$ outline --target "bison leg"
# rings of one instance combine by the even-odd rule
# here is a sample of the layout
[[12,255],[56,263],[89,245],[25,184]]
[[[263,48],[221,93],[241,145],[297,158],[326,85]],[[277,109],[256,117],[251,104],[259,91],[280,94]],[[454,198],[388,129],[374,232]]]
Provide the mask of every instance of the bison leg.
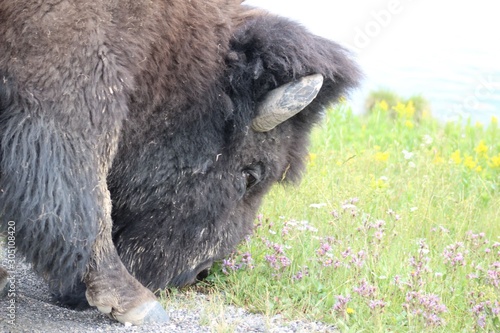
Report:
[[[98,228],[95,241],[91,247],[91,255],[87,265],[87,269],[83,279],[87,288],[85,296],[90,305],[97,307],[99,311],[108,314],[120,322],[138,325],[146,323],[153,323],[164,322],[168,320],[168,316],[152,292],[141,284],[127,271],[120,258],[112,241],[111,200],[106,181],[109,163],[101,160],[98,169],[98,179],[97,186],[93,188],[93,191],[101,210],[98,223]],[[115,149],[104,147],[103,157]],[[109,146],[117,145],[112,142],[108,142]]]
[[[137,325],[147,323],[153,323],[164,322],[168,320],[166,313],[152,292],[140,284],[135,278],[130,275],[119,257],[111,238],[111,223],[101,223],[97,239],[93,248],[93,255],[90,261],[88,271],[84,280],[87,287],[86,296],[90,305],[96,307],[102,312],[108,314],[117,320],[124,323],[131,323]],[[111,208],[111,204],[105,206]],[[107,214],[111,214],[110,209]]]
[[73,292],[82,276],[88,288],[87,294],[88,302],[120,321],[135,324],[166,321],[167,315],[156,300],[154,295],[131,276],[122,264],[111,239],[111,202],[106,183],[106,177],[115,149],[119,127],[104,121],[100,127],[85,126],[85,122],[77,120],[77,113],[70,120],[60,113],[56,114],[37,99],[31,99],[11,90],[11,79],[0,75],[0,217],[2,229],[6,229],[9,220],[15,225],[16,248],[34,265],[35,270],[47,279],[52,287],[61,295]]

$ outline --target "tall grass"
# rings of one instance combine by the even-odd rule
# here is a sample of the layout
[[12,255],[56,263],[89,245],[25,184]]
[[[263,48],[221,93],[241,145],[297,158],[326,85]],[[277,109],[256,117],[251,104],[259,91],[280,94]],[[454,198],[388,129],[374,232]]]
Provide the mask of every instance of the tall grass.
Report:
[[329,110],[323,124],[313,132],[307,172],[300,186],[276,186],[267,197],[255,225],[254,235],[241,245],[234,255],[218,265],[208,280],[212,288],[223,289],[229,302],[270,315],[279,313],[288,318],[316,320],[334,324],[344,332],[500,332],[500,132],[497,119],[493,118],[490,124],[453,123],[441,124],[425,113],[416,117],[413,102],[391,106],[379,100],[367,116],[356,116],[344,105]]

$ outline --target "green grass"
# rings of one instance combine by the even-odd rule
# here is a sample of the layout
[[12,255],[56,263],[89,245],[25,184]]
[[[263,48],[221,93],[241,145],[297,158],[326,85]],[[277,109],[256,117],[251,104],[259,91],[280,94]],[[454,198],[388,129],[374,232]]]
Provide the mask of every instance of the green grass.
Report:
[[500,130],[496,118],[489,125],[451,123],[441,124],[427,115],[414,116],[412,102],[391,107],[379,100],[367,116],[355,116],[344,104],[328,111],[324,123],[313,132],[308,167],[300,186],[276,186],[266,198],[251,238],[242,244],[231,258],[215,267],[208,283],[209,288],[223,290],[228,302],[268,315],[281,314],[286,318],[316,320],[334,324],[344,332],[500,332]]

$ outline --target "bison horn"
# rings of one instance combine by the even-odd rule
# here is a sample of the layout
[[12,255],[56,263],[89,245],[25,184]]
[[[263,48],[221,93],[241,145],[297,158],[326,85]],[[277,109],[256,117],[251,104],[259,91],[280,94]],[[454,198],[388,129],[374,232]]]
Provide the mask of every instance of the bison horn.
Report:
[[281,86],[269,92],[259,104],[257,108],[257,117],[253,120],[252,127],[256,132],[266,132],[271,130],[288,119],[300,112],[312,102],[319,92],[323,83],[323,77],[320,73],[304,77],[299,80]]

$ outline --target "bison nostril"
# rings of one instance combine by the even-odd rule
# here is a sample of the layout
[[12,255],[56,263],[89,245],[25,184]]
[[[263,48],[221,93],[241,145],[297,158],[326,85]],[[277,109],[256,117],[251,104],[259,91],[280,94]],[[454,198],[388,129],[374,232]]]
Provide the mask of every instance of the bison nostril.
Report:
[[195,283],[201,281],[207,278],[208,276],[213,263],[213,260],[210,259],[206,261],[197,266],[194,271],[196,275],[196,279],[192,282]]
[[197,274],[196,279],[198,281],[202,281],[206,279],[208,277],[209,273],[209,269],[205,269],[201,271]]
[[181,288],[187,286],[192,285],[207,278],[209,274],[210,269],[213,263],[212,258],[203,262],[192,269],[188,269],[184,271],[170,280],[169,285],[175,287]]

